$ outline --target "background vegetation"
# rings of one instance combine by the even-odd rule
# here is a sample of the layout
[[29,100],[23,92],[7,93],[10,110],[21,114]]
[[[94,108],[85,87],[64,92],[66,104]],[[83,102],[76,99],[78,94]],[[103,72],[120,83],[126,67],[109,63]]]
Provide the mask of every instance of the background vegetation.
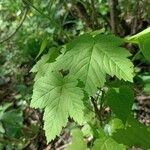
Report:
[[[41,0],[43,1],[37,0],[0,0],[0,104],[1,102],[0,111],[0,149],[5,150],[20,150],[25,149],[30,150],[35,150],[64,149],[70,141],[70,134],[69,130],[72,128],[73,124],[64,129],[60,137],[55,139],[52,143],[47,144],[42,126],[43,126],[42,117],[42,111],[32,109],[29,106],[31,98],[33,85],[33,79],[34,75],[29,72],[38,59],[52,47],[60,46],[68,42],[76,36],[88,32],[98,30],[98,32],[111,32],[121,37],[132,35],[145,29],[150,25],[150,0]],[[133,109],[136,118],[145,125],[150,125],[150,63],[140,54],[135,55],[139,49],[135,46],[129,44],[125,46],[130,49],[130,51],[134,56],[133,61],[136,67],[136,75],[134,80],[136,84],[134,89],[136,97]]]

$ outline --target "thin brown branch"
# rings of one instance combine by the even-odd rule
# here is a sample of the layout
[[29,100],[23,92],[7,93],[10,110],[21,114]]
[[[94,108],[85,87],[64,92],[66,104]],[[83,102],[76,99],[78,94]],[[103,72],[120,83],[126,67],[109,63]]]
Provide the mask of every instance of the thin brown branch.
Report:
[[139,5],[139,0],[137,0],[135,6],[133,14],[134,16],[132,24],[131,34],[135,34],[137,32],[138,24],[139,13],[139,9],[140,3]]
[[112,32],[116,35],[118,31],[117,30],[117,14],[118,16],[117,11],[118,0],[109,0],[109,6],[110,12],[111,26]]
[[6,136],[2,136],[4,137],[0,137],[0,143],[4,143],[7,144],[14,143],[19,144],[17,143],[22,143],[22,141],[18,139],[12,137]]
[[[91,0],[92,14],[93,30],[94,29],[98,29],[99,27],[98,19],[95,5],[95,0]],[[95,23],[95,24],[94,25],[94,23]],[[95,27],[95,25],[96,25],[96,26]]]
[[143,100],[141,101],[146,100],[150,100],[150,96],[142,95],[141,96],[137,96],[136,99],[139,100]]
[[26,7],[22,18],[17,28],[16,28],[14,32],[13,32],[7,37],[1,41],[0,40],[0,44],[1,44],[11,39],[18,31],[21,27],[26,18],[28,11],[28,7]]

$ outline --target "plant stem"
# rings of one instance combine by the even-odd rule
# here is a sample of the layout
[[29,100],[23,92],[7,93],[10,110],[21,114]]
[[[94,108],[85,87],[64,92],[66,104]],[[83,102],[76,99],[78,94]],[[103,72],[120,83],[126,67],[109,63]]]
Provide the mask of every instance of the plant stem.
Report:
[[18,139],[5,136],[4,137],[0,137],[0,143],[11,144],[9,143],[13,144],[11,143],[16,143],[17,144],[23,142]]
[[140,50],[133,56],[132,61],[133,62],[141,52]]

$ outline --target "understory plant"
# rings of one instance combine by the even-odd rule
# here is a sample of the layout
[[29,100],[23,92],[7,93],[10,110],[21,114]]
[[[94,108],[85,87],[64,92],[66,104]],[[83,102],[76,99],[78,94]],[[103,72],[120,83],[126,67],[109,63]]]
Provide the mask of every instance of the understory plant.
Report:
[[[56,137],[61,135],[65,131],[65,127],[68,127],[71,131],[72,139],[71,144],[66,148],[72,150],[74,149],[79,150],[89,149],[96,150],[124,150],[134,146],[139,148],[148,149],[150,148],[150,128],[142,124],[135,119],[133,115],[132,109],[134,101],[134,76],[136,75],[135,66],[133,65],[133,61],[140,52],[150,62],[150,28],[148,28],[143,31],[133,36],[121,38],[111,34],[105,34],[98,31],[90,32],[84,34],[77,37],[72,41],[60,47],[54,47],[50,49],[48,53],[43,55],[39,61],[34,66],[31,71],[36,73],[32,99],[31,102],[31,107],[41,109],[45,112],[43,116],[45,133],[48,143],[55,139]],[[127,44],[138,45],[139,50],[135,56],[132,56],[128,49],[125,48]]]

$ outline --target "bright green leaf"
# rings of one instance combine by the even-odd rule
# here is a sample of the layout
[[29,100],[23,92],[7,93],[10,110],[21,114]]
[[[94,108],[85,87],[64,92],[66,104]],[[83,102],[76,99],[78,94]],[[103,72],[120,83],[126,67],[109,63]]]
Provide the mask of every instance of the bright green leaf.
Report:
[[72,132],[72,143],[73,144],[69,145],[68,150],[86,150],[86,142],[84,141],[83,134],[80,129],[73,129]]
[[127,40],[129,42],[134,43],[138,43],[138,39],[144,36],[145,36],[145,35],[150,33],[150,27],[147,28],[141,32],[138,33],[132,36],[125,38],[125,40]]
[[148,28],[139,33],[134,35],[130,37],[125,38],[126,43],[127,42],[134,43],[139,45],[140,49],[147,60],[150,61],[150,27],[148,27]]
[[81,124],[83,120],[83,103],[82,101],[83,97],[83,93],[81,89],[77,87],[76,87],[78,83],[74,78],[68,76],[64,77],[59,73],[54,72],[52,73],[47,75],[41,78],[35,82],[32,99],[31,102],[31,106],[35,108],[45,108],[44,117],[44,127],[46,134],[47,140],[48,142],[55,138],[56,136],[60,134],[61,130],[66,124],[69,116],[75,120],[77,122]]
[[116,37],[112,35],[104,35],[100,34],[93,37],[93,36],[89,34],[85,34],[75,39],[74,41],[67,45],[67,52],[59,57],[57,59],[57,63],[59,67],[59,69],[69,69],[70,73],[81,80],[82,80],[85,85],[85,89],[88,93],[89,95],[93,95],[97,91],[97,87],[99,87],[103,86],[105,81],[106,75],[106,73],[112,76],[116,75],[119,79],[123,79],[126,81],[131,81],[132,83],[133,77],[133,65],[129,59],[126,58],[130,56],[130,53],[124,49],[125,48],[119,47],[124,43],[121,39]]
[[46,47],[48,43],[48,39],[46,37],[42,42],[39,53],[38,54],[36,58],[37,58],[42,54]]
[[43,55],[41,58],[34,66],[31,70],[31,72],[37,73],[34,79],[34,81],[35,81],[41,77],[44,76],[47,70],[52,68],[53,67],[53,63],[51,62],[54,62],[58,55],[60,54],[58,49],[54,48],[51,48],[48,53],[48,54]]
[[107,137],[103,137],[105,138],[97,139],[94,143],[94,145],[93,150],[126,150],[126,147],[124,145],[120,144],[119,144],[112,139],[113,138]]
[[59,54],[59,53],[58,49],[57,49],[53,47],[53,48],[50,49],[48,53],[49,54],[44,54],[41,58],[34,66],[31,70],[31,72],[35,72],[35,73],[40,71],[46,63],[50,63],[55,61],[55,60]]
[[142,52],[145,58],[149,61],[150,61],[150,33],[143,36],[144,37],[139,38],[139,45],[140,49]]
[[44,55],[43,55],[39,61],[35,64],[31,70],[31,72],[35,72],[35,73],[41,70],[46,63],[48,62],[49,58],[49,53]]

